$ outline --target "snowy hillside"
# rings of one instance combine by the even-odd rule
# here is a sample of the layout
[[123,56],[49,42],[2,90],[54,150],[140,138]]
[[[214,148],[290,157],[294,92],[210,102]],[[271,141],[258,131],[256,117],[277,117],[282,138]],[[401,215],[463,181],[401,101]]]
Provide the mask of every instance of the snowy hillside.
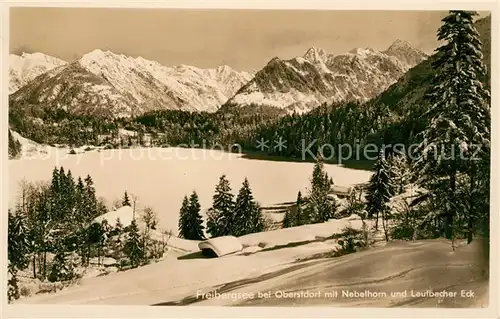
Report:
[[263,69],[256,73],[255,77],[243,87],[229,100],[228,104],[244,105],[255,104],[272,106],[299,112],[307,111],[323,103],[350,101],[366,101],[378,95],[395,82],[409,69],[428,57],[423,52],[411,46],[408,42],[397,40],[386,51],[378,52],[367,48],[355,49],[345,54],[335,56],[315,47],[309,49],[302,57],[298,57],[288,60],[282,60],[277,57],[273,58]]
[[[315,306],[380,307],[401,306],[426,307],[485,307],[488,303],[488,282],[480,279],[482,264],[477,259],[478,245],[463,246],[454,253],[450,253],[450,243],[443,240],[428,240],[424,241],[391,243],[384,246],[336,258],[312,257],[332,250],[332,244],[321,242],[300,245],[242,255],[232,255],[220,258],[207,259],[170,256],[163,261],[138,268],[101,277],[84,279],[80,285],[66,289],[54,294],[43,294],[19,300],[18,304],[127,305],[146,305],[255,306]],[[475,298],[425,298],[412,296],[410,292],[442,291],[444,289],[451,292],[472,289],[475,293]],[[305,298],[298,296],[283,297],[280,293],[304,292],[309,290],[320,294],[316,297]],[[347,297],[340,295],[344,291],[348,293],[385,292],[374,297]],[[391,297],[391,292],[400,292],[409,291],[407,296]],[[258,293],[270,291],[270,296],[260,299]],[[219,298],[204,297],[216,293],[222,294]],[[337,298],[330,294],[338,290]]]
[[37,52],[38,53],[24,53],[20,56],[15,54],[10,54],[9,59],[9,94],[13,93],[40,75],[59,66],[66,65],[67,62],[57,58]]
[[194,111],[215,111],[240,87],[252,78],[251,74],[244,72],[238,72],[227,66],[222,66],[215,69],[202,69],[184,65],[173,67],[166,67],[154,61],[150,61],[140,57],[136,58],[101,50],[94,50],[71,64],[47,73],[14,94],[11,98],[12,105],[21,105],[27,102],[57,108],[62,108],[76,114],[103,114],[113,116],[128,116],[140,114],[146,111],[158,109],[178,109]]

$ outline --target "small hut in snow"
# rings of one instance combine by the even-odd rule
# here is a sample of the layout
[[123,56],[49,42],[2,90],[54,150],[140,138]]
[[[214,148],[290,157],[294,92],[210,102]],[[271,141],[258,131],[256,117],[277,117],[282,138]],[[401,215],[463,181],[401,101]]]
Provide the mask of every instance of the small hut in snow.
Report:
[[108,224],[114,227],[116,226],[117,219],[119,218],[121,223],[122,223],[123,227],[125,227],[129,226],[134,218],[134,214],[133,209],[129,206],[124,206],[115,210],[99,216],[95,218],[93,222],[102,223],[105,219],[108,223]]
[[220,257],[237,252],[242,251],[243,247],[239,240],[233,236],[221,236],[223,237],[218,237],[207,240],[199,243],[198,246],[201,251],[202,251],[203,255],[210,257]]

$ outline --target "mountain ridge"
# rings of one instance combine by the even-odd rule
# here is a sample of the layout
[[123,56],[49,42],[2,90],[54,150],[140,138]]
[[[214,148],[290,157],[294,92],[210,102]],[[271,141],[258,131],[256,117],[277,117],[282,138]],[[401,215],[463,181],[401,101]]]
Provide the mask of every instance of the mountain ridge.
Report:
[[13,93],[40,75],[60,66],[67,64],[69,62],[40,52],[28,53],[24,52],[20,55],[14,54],[9,54],[9,94]]
[[396,40],[386,51],[378,51],[368,48],[356,48],[344,54],[336,55],[330,54],[318,47],[310,47],[303,56],[285,60],[275,57],[270,60],[261,70],[257,72],[252,80],[237,91],[235,95],[228,100],[227,104],[239,106],[253,104],[267,105],[300,112],[305,112],[324,103],[356,101],[364,102],[376,96],[400,78],[409,69],[417,63],[426,59],[427,55],[420,50],[412,47],[407,41]]
[[10,102],[14,107],[28,102],[49,107],[61,108],[76,114],[107,114],[120,117],[135,116],[154,109],[181,109],[191,111],[215,111],[242,85],[253,77],[250,73],[236,71],[228,66],[222,66],[212,69],[202,69],[185,65],[166,67],[157,62],[139,57],[135,58],[99,49],[95,49],[61,68],[41,74],[36,81],[32,81],[11,95]]

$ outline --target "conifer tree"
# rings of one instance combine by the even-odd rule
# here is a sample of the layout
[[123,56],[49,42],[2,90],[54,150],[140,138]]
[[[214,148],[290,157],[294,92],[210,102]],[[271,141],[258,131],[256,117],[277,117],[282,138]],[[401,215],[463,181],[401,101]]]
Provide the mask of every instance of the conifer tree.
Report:
[[398,195],[403,193],[405,189],[405,186],[409,183],[411,175],[410,168],[408,164],[408,160],[405,154],[401,153],[402,154],[392,154],[388,157],[387,161],[389,166],[389,171],[391,174],[391,180],[393,181],[394,191],[394,195]]
[[[470,206],[464,214],[471,223],[475,204],[463,205],[459,197],[457,188],[461,174],[468,174],[473,184],[486,177],[479,173],[482,162],[487,161],[490,153],[490,127],[491,123],[489,106],[490,102],[489,93],[480,81],[485,77],[486,69],[482,61],[481,44],[478,33],[473,23],[473,18],[478,13],[471,11],[449,11],[437,33],[438,40],[445,43],[437,49],[437,58],[432,65],[435,71],[433,85],[426,97],[431,107],[425,115],[430,119],[430,124],[422,133],[423,141],[419,147],[420,157],[413,169],[419,182],[439,199],[441,211],[430,213],[443,218],[446,238],[452,239],[456,213],[463,207]],[[473,159],[476,150],[479,161]]]
[[189,200],[187,196],[184,196],[180,210],[179,215],[178,229],[179,233],[179,238],[186,238],[186,235],[190,236],[189,235],[188,224],[189,226]]
[[282,223],[282,227],[285,228],[294,227],[294,215],[292,209],[288,209],[285,213]]
[[234,211],[234,221],[231,225],[231,235],[236,236],[242,236],[251,233],[259,232],[264,230],[264,222],[259,205],[255,201],[247,178],[246,177],[237,196]]
[[124,246],[124,251],[125,255],[129,258],[131,265],[134,268],[138,267],[142,262],[144,257],[144,253],[143,248],[141,244],[141,240],[139,230],[137,223],[135,219],[133,219],[129,228],[127,239]]
[[331,194],[331,189],[333,185],[333,181],[324,170],[324,165],[322,157],[318,154],[317,161],[314,166],[311,181],[311,185],[307,210],[307,215],[309,219],[308,223],[319,223],[324,222],[334,217],[337,208],[337,204],[334,197]]
[[298,226],[304,225],[308,223],[309,219],[307,215],[307,210],[304,210],[302,206],[304,202],[301,191],[299,191],[297,195],[296,204],[295,203],[296,208],[295,217],[295,225]]
[[191,240],[204,240],[203,228],[204,229],[202,218],[200,214],[201,207],[199,201],[197,193],[194,190],[189,199],[185,195],[180,212],[179,227],[179,237]]
[[18,278],[17,274],[18,272],[17,268],[9,262],[8,265],[8,278],[7,282],[8,290],[7,292],[8,302],[19,299],[20,297],[20,292],[18,282]]
[[142,235],[143,243],[143,249],[147,258],[148,258],[149,246],[149,242],[151,239],[151,231],[156,229],[156,227],[158,223],[158,218],[156,214],[151,207],[147,207],[143,210],[143,214],[141,217],[142,221],[143,221],[145,226],[143,236]]
[[215,193],[213,197],[213,203],[207,214],[208,215],[207,224],[207,232],[213,237],[223,236],[231,234],[229,228],[233,219],[233,211],[234,207],[233,196],[231,192],[230,184],[225,175],[221,175],[219,182],[216,186]]
[[386,206],[393,194],[393,186],[390,177],[389,165],[388,164],[383,149],[379,154],[378,159],[374,166],[375,173],[371,176],[367,190],[367,206],[368,218],[373,218],[375,215],[376,221],[376,228],[378,228],[378,222],[379,214],[382,214],[387,208]]
[[48,277],[49,281],[53,282],[58,281],[63,281],[70,280],[75,277],[74,265],[69,257],[65,247],[64,247],[63,243],[59,241],[55,246],[55,256],[50,269],[50,273]]
[[125,190],[124,196],[122,200],[122,206],[131,206],[129,197],[127,192]]

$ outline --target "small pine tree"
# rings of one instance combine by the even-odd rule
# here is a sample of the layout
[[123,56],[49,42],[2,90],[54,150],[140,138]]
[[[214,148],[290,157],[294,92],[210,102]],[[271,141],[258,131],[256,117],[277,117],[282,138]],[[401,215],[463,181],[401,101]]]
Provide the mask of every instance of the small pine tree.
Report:
[[20,297],[20,290],[19,290],[17,274],[17,269],[14,265],[9,262],[8,267],[8,290],[7,294],[8,298],[8,302],[19,299]]
[[120,234],[122,232],[124,227],[122,222],[121,221],[119,217],[116,219],[115,228]]
[[194,190],[191,196],[189,200],[188,200],[187,196],[184,198],[180,212],[179,227],[179,236],[186,239],[193,240],[204,240],[203,228],[204,229],[202,218],[200,214],[201,207],[199,201],[197,193]]
[[368,218],[373,218],[375,215],[376,221],[376,227],[378,230],[378,222],[379,214],[384,213],[385,216],[386,205],[393,195],[393,187],[391,177],[390,168],[388,164],[383,149],[379,154],[378,159],[374,166],[375,172],[370,179],[367,189],[367,206]]
[[131,206],[130,200],[128,195],[127,191],[125,191],[124,196],[122,200],[122,206]]
[[304,210],[302,206],[304,202],[303,198],[302,197],[302,193],[299,191],[297,195],[296,204],[295,203],[296,208],[295,217],[295,225],[298,226],[304,225],[308,223],[309,219],[307,215],[307,210]]
[[124,251],[125,255],[129,258],[131,265],[134,268],[140,266],[144,258],[144,253],[143,248],[141,244],[141,240],[138,226],[136,220],[134,219],[131,224],[129,228],[127,239],[124,246]]
[[55,256],[52,264],[51,271],[47,279],[52,282],[61,281],[65,281],[73,279],[75,275],[74,265],[72,261],[69,257],[63,244],[59,242],[56,246]]
[[295,227],[294,222],[295,217],[292,210],[293,209],[288,209],[285,213],[282,223],[282,227],[285,228]]
[[233,218],[233,211],[234,207],[233,196],[231,192],[230,184],[225,175],[222,175],[216,187],[214,196],[213,197],[213,204],[206,215],[208,215],[207,222],[207,232],[213,237],[223,236],[230,234],[229,228]]

